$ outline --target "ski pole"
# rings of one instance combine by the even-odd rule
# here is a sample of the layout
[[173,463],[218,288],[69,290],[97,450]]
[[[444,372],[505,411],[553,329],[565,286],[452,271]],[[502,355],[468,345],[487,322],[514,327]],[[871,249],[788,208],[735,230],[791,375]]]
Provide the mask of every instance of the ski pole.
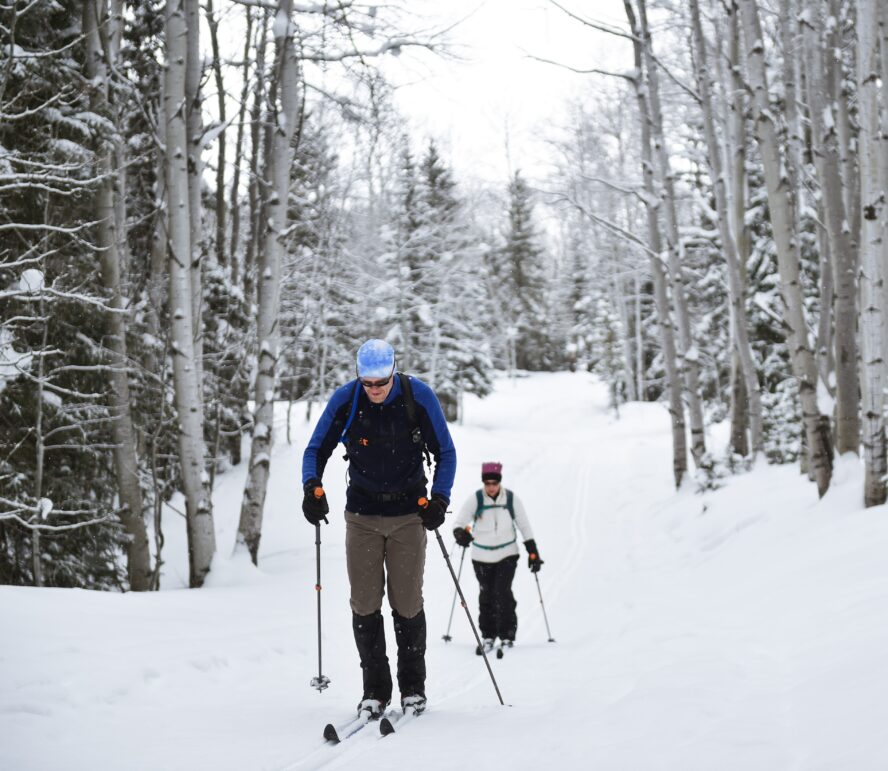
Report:
[[[448,642],[452,639],[450,632],[457,596],[457,592],[455,588],[453,597],[449,620],[448,622],[447,631],[443,637],[444,642]],[[464,547],[463,549],[457,574],[457,583],[461,575],[466,550]]]
[[456,590],[461,600],[461,604],[465,611],[486,666],[501,705],[504,705],[504,702],[479,635],[468,608],[457,577],[454,571],[442,538],[437,528],[434,531],[451,576],[455,584]]
[[[321,564],[320,551],[321,539],[320,534],[321,532],[320,523],[316,523],[316,552],[317,578],[315,588],[317,595],[317,617],[318,639],[318,668],[319,672],[317,677],[312,678],[310,685],[320,692],[330,685],[330,679],[326,676],[322,674],[322,653],[321,630]],[[324,516],[324,522],[328,524],[328,520]]]
[[534,572],[534,576],[536,583],[537,587],[544,618],[545,623],[548,635],[548,642],[555,642],[555,641],[550,632],[547,618],[540,587],[538,576],[538,574]]

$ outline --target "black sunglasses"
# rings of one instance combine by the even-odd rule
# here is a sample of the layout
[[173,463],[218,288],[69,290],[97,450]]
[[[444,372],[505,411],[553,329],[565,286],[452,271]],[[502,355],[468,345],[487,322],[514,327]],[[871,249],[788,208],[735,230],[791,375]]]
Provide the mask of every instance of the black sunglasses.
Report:
[[361,385],[366,388],[379,388],[384,387],[389,384],[392,379],[392,374],[390,376],[382,380],[370,380],[360,379]]

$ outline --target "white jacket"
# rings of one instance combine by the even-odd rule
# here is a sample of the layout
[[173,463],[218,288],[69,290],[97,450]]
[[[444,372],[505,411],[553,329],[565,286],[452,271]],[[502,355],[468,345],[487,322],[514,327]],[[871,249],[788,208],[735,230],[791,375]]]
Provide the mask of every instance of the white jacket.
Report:
[[483,505],[493,507],[483,509],[476,520],[477,498],[474,492],[463,504],[454,523],[454,527],[462,529],[471,525],[471,532],[474,539],[472,543],[472,559],[479,562],[494,563],[508,557],[520,554],[516,525],[521,534],[520,543],[534,538],[525,509],[518,496],[513,493],[513,508],[515,516],[513,520],[506,506],[507,490],[500,484],[499,493],[495,499],[482,492]]

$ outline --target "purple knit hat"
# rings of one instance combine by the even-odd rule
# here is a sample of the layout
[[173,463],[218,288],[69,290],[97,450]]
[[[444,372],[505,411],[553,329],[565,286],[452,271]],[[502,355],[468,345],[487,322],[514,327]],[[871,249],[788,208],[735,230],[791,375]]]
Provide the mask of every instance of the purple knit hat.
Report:
[[482,465],[482,470],[481,475],[482,481],[490,480],[498,482],[502,480],[502,464],[497,462],[484,462]]

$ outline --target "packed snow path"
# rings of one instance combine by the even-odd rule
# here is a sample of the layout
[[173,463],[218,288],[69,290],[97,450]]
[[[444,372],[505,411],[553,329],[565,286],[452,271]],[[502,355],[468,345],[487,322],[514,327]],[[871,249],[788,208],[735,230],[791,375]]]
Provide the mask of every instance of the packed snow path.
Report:
[[[490,659],[507,707],[500,707],[461,607],[455,609],[450,643],[443,642],[454,588],[435,539],[429,540],[425,592],[428,623],[429,713],[394,736],[379,740],[375,725],[335,748],[322,743],[322,726],[347,719],[361,695],[360,674],[351,634],[341,514],[323,528],[324,673],[333,683],[321,694],[308,687],[317,669],[314,533],[300,513],[300,459],[310,425],[295,417],[292,446],[278,432],[258,570],[230,557],[245,473],[239,468],[219,478],[215,497],[219,554],[207,588],[188,591],[183,522],[172,510],[165,514],[164,592],[144,595],[0,587],[0,769],[363,769],[420,768],[587,769],[881,769],[888,767],[888,665],[888,517],[885,508],[862,510],[860,472],[855,460],[841,459],[834,488],[822,502],[794,467],[762,467],[711,493],[672,490],[668,416],[660,405],[634,404],[621,408],[619,419],[608,409],[606,389],[582,373],[498,381],[497,393],[483,401],[467,399],[465,425],[452,427],[460,460],[452,506],[456,507],[477,488],[482,460],[503,462],[505,483],[524,499],[545,564],[539,576],[554,642],[549,644],[534,582],[523,553],[515,581],[519,620],[518,642],[503,660]],[[344,464],[336,452],[324,479],[334,511],[344,502]],[[474,617],[477,606],[477,585],[467,558],[462,581]],[[454,545],[448,520],[442,531],[448,550]],[[389,656],[394,657],[393,633],[388,619]],[[724,436],[713,436],[713,448],[720,452]]]

